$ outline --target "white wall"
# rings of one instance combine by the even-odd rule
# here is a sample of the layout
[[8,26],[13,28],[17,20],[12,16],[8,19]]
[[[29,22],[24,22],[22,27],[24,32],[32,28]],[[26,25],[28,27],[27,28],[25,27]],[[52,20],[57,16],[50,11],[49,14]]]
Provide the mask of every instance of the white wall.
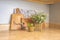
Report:
[[60,24],[60,3],[55,3],[57,4],[50,5],[50,12],[49,17],[50,23]]
[[[41,11],[44,12],[49,15],[49,5],[41,4],[34,3],[30,2],[20,1],[15,0],[17,1],[3,1],[1,0],[0,3],[0,24],[9,24],[10,19],[10,15],[13,13],[13,9],[16,8],[27,9],[31,9],[35,10],[38,9],[41,13]],[[48,16],[47,21],[48,23],[49,18]]]

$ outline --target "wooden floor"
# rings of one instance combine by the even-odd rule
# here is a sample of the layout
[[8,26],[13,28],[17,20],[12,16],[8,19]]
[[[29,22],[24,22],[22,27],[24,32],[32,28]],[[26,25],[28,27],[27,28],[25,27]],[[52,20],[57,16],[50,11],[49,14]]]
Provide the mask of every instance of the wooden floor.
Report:
[[47,30],[40,32],[37,31],[36,33],[36,31],[34,32],[20,31],[11,31],[7,32],[9,31],[4,31],[0,32],[0,40],[60,40],[60,30],[55,30],[49,29],[51,30]]

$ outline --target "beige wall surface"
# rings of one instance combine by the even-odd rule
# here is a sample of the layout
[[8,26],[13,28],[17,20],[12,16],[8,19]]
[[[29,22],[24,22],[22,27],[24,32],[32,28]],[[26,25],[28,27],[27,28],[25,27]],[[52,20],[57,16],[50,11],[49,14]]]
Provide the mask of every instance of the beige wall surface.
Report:
[[57,3],[49,6],[50,8],[49,18],[50,26],[51,28],[55,28],[60,29],[60,3]]
[[55,23],[60,24],[60,3],[55,3],[57,4],[50,5],[50,10],[49,19],[50,23]]

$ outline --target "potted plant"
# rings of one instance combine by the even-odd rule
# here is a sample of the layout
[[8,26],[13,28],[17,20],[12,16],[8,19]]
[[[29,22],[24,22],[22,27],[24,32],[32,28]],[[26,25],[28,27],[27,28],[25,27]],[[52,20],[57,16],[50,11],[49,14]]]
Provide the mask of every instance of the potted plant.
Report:
[[27,22],[28,31],[30,32],[34,31],[35,27],[33,21],[32,22],[31,18],[27,18],[26,22]]
[[[46,15],[38,13],[38,14],[35,14],[31,16],[32,21],[34,22],[35,26],[36,27],[35,30],[42,30],[40,29],[41,28],[41,24],[46,20]],[[40,27],[40,28],[39,28]]]
[[29,32],[33,32],[35,28],[33,24],[34,23],[28,23],[28,30]]

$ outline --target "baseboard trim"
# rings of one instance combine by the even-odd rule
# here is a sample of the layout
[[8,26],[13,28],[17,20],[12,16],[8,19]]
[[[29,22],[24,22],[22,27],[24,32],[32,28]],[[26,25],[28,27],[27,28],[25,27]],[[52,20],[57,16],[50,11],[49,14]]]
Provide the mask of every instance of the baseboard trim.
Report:
[[0,31],[9,31],[9,29],[10,25],[8,24],[0,24]]
[[[0,31],[9,31],[10,27],[10,24],[0,24]],[[46,23],[46,22],[42,25],[46,28],[49,28],[49,23]],[[45,27],[44,25],[45,23]]]
[[60,29],[60,24],[54,23],[49,23],[49,28],[56,29]]
[[[54,23],[45,23],[45,27],[55,29],[60,29],[60,24]],[[5,31],[5,30],[9,31],[10,25],[8,24],[0,24],[0,31]]]

